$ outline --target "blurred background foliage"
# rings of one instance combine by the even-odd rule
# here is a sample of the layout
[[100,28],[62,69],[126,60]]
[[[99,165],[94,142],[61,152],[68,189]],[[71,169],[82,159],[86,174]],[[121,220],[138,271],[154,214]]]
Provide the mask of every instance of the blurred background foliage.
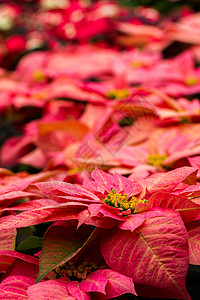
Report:
[[200,11],[200,1],[198,0],[170,0],[163,0],[165,1],[159,0],[118,0],[118,3],[123,6],[130,6],[134,7],[139,6],[148,6],[156,8],[160,13],[167,13],[173,11],[171,10],[175,10],[181,6],[185,6],[189,7],[193,10],[197,12]]
[[[180,7],[181,6],[186,6],[197,12],[200,11],[200,0],[116,0],[120,5],[125,6],[133,6],[131,7],[144,6],[153,7],[157,9],[160,13],[166,13],[170,12],[175,9]],[[0,0],[0,4],[7,3],[18,4],[22,4],[29,7],[37,7],[39,1],[35,0],[2,0],[1,2]],[[95,0],[87,0],[85,1],[91,2],[95,2]]]

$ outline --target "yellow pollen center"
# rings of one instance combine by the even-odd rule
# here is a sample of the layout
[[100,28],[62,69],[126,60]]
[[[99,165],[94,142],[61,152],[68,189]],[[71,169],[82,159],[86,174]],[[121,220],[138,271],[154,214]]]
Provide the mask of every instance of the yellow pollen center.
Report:
[[166,159],[167,156],[165,154],[163,155],[159,154],[151,155],[152,154],[148,155],[148,164],[152,165],[156,167],[157,167],[163,164],[163,163]]
[[115,189],[114,191],[113,189],[112,192],[108,194],[106,198],[103,200],[105,204],[106,204],[112,207],[119,208],[123,211],[125,211],[129,209],[131,210],[131,213],[133,213],[137,204],[140,203],[145,203],[148,201],[145,199],[139,199],[133,196],[132,196],[130,200],[128,200],[128,195],[126,194],[116,193]]
[[185,84],[188,86],[194,86],[198,84],[198,79],[195,77],[189,77],[185,80]]
[[80,281],[86,279],[87,275],[92,272],[97,270],[98,269],[97,265],[91,262],[85,261],[81,264],[78,266],[77,267],[73,261],[70,261],[65,264],[54,269],[56,270],[54,270],[56,273],[56,278],[59,278],[65,276],[72,280]]
[[131,64],[132,67],[135,68],[139,68],[143,66],[143,65],[142,61],[132,61]]
[[36,70],[33,74],[33,76],[34,80],[39,82],[44,80],[46,78],[44,74],[41,70],[37,69],[39,70]]
[[107,92],[107,97],[111,99],[123,99],[129,96],[130,96],[130,92],[126,89],[117,89],[115,90],[111,90]]
[[44,99],[48,96],[47,95],[45,92],[41,92],[39,93],[33,93],[31,96],[31,98],[35,98]]

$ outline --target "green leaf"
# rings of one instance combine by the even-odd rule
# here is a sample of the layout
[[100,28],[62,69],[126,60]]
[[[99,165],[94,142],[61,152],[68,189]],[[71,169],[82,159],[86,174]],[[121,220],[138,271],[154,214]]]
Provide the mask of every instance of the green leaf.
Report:
[[42,239],[36,236],[31,236],[29,237],[25,240],[23,241],[17,246],[16,251],[20,252],[21,251],[42,247]]
[[93,231],[86,241],[82,241],[77,237],[70,231],[70,227],[60,226],[54,226],[49,228],[45,235],[39,262],[39,273],[35,283],[39,282],[45,275],[46,275],[55,268],[67,262],[73,257],[85,246],[89,243],[96,239],[96,230]]

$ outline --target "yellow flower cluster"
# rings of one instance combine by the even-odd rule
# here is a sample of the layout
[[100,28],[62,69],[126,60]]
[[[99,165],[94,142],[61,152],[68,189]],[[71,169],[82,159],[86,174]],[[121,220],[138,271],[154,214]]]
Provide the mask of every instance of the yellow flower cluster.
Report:
[[193,77],[189,77],[185,80],[185,84],[188,86],[194,86],[198,84],[198,78],[191,76]]
[[159,154],[151,155],[152,154],[148,155],[148,164],[152,165],[156,167],[161,166],[166,159],[167,156],[165,154],[163,155]]
[[98,269],[97,265],[91,262],[85,261],[77,267],[73,261],[70,261],[65,264],[56,268],[55,268],[54,272],[55,271],[57,275],[56,278],[57,278],[65,276],[69,278],[71,280],[82,280],[86,279],[87,275],[92,272]]
[[107,91],[107,97],[111,99],[123,99],[129,96],[130,96],[130,94],[128,90],[126,89],[118,89],[114,90],[110,90],[108,93]]
[[128,199],[128,195],[126,194],[116,193],[115,189],[114,191],[113,189],[112,192],[108,194],[106,198],[104,199],[104,203],[105,203],[110,206],[118,208],[120,208],[124,211],[131,209],[131,213],[133,213],[137,204],[140,203],[145,203],[148,201],[145,199],[139,199],[133,196],[129,201]]

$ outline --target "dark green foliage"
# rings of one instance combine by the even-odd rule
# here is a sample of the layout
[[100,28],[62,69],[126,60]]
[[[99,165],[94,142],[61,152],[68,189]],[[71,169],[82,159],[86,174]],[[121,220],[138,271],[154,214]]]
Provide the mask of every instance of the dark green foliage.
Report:
[[134,6],[132,7],[141,6],[148,6],[156,8],[159,12],[164,13],[166,13],[177,8],[181,6],[188,6],[195,11],[198,11],[200,8],[200,4],[199,0],[187,0],[183,1],[179,0],[173,1],[149,0],[118,0],[118,2],[120,5],[129,6]]

